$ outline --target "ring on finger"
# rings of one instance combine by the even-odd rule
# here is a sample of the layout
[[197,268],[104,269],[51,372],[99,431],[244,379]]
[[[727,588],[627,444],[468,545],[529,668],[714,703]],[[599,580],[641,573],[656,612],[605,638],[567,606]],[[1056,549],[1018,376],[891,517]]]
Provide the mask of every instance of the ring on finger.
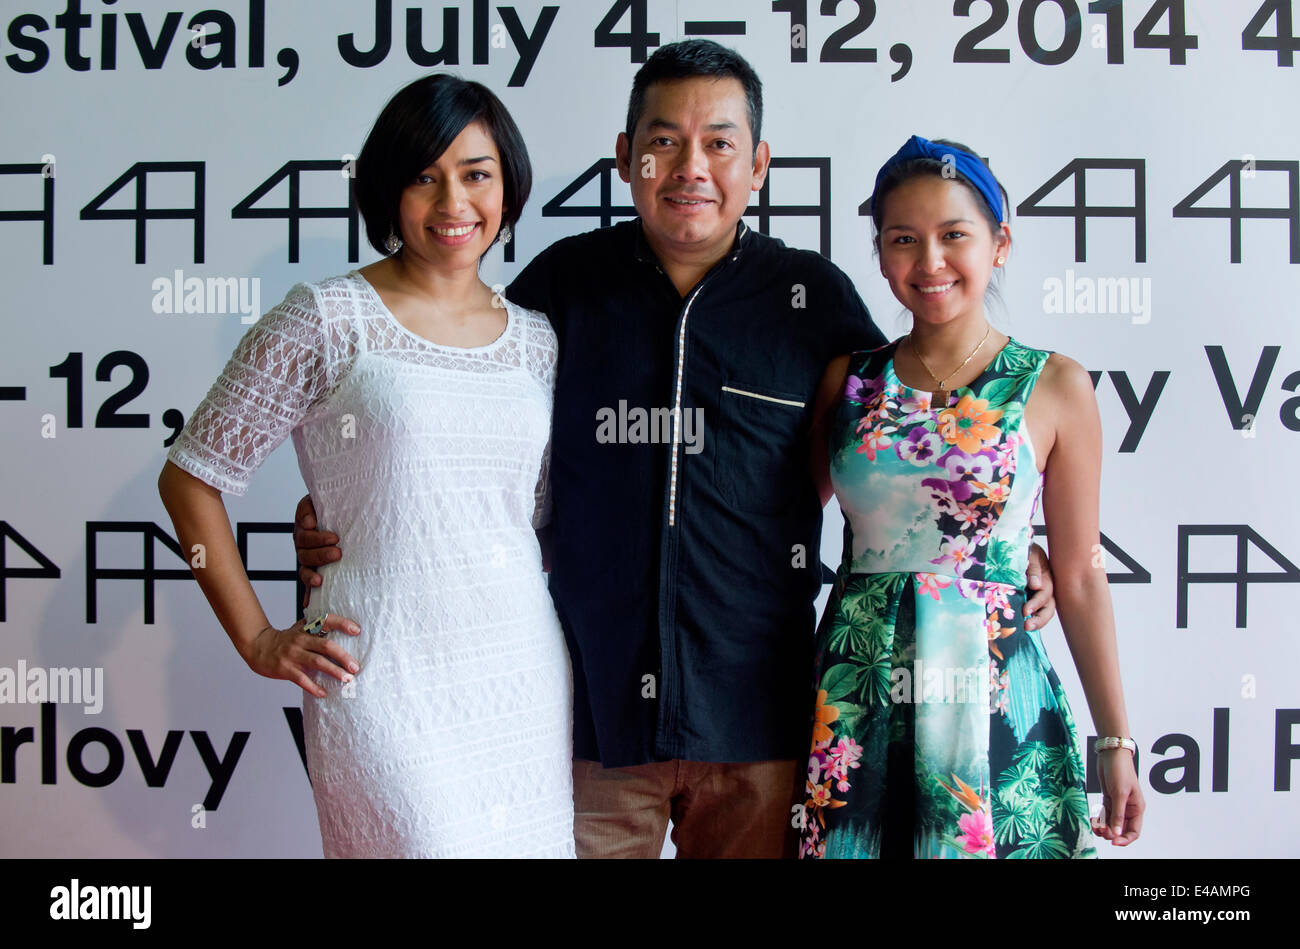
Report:
[[322,629],[325,619],[328,614],[324,615],[311,621],[304,626],[304,632],[319,638],[327,637],[327,633]]

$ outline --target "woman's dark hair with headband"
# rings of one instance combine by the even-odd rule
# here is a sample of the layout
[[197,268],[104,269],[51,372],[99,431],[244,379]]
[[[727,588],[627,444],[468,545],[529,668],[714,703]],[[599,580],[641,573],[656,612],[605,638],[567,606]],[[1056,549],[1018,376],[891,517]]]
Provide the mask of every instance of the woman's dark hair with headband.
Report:
[[1009,217],[1010,202],[1005,189],[974,150],[958,142],[942,139],[930,141],[914,135],[880,169],[870,201],[870,208],[877,244],[882,227],[885,198],[902,183],[915,177],[929,176],[958,181],[970,190],[991,228],[996,233]]

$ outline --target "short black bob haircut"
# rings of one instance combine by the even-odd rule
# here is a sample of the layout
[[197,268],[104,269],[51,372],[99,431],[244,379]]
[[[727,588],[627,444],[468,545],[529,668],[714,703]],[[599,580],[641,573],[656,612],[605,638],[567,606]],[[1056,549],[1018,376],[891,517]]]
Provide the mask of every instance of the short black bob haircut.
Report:
[[653,83],[698,77],[720,79],[733,78],[740,82],[745,92],[752,143],[755,150],[761,138],[762,108],[762,85],[755,71],[740,54],[711,40],[693,39],[668,44],[657,49],[635,75],[628,108],[625,132],[629,140],[633,139],[636,127],[644,111],[647,90]]
[[398,227],[401,194],[420,172],[437,160],[466,126],[481,120],[493,139],[499,155],[504,189],[502,227],[518,222],[531,190],[532,170],[524,140],[504,104],[484,85],[449,74],[434,74],[415,80],[396,93],[378,116],[357,159],[351,188],[353,200],[364,221],[368,241],[381,255],[389,255],[384,242]]
[[[933,158],[919,157],[902,162],[890,170],[878,186],[872,200],[870,210],[877,246],[882,226],[883,208],[887,195],[905,182],[917,177],[937,177],[958,181],[970,191],[990,228],[996,234],[1001,226],[980,191],[962,175],[958,174],[954,177],[951,165]],[[934,144],[951,148],[979,157],[979,153],[964,144],[946,139],[933,139]],[[1000,191],[1003,202],[1004,220],[1010,224],[1010,201],[1005,188],[994,175],[994,180]]]

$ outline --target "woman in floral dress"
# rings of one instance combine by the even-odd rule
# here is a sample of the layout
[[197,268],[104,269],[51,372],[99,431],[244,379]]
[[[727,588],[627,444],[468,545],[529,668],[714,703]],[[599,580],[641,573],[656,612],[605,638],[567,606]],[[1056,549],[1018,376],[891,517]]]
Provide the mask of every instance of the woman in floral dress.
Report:
[[[1095,856],[1094,834],[1123,847],[1138,838],[1144,805],[1132,758],[1098,526],[1100,425],[1090,377],[1067,357],[1029,348],[991,328],[984,315],[985,289],[1010,247],[1005,191],[970,148],[913,137],[880,171],[871,203],[881,268],[896,297],[915,317],[911,334],[878,350],[841,356],[828,367],[819,398],[814,443],[823,499],[834,490],[845,518],[844,555],[816,640],[815,704],[800,857],[889,857],[1063,858]],[[1040,490],[1043,497],[1059,614],[1099,733],[1117,747],[1098,751],[1104,813],[1090,824],[1078,736],[1067,700],[1037,630],[1025,628],[1025,571]]]

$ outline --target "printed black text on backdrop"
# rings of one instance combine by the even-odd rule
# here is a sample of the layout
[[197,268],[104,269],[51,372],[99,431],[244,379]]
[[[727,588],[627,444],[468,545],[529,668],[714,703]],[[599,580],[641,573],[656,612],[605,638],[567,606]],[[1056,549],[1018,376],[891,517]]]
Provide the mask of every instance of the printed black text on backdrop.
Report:
[[[1143,838],[1128,856],[1295,855],[1293,782],[1300,781],[1300,644],[1293,635],[1300,532],[1288,495],[1300,460],[1300,342],[1290,310],[1300,288],[1300,133],[1283,109],[1295,100],[1297,37],[1292,0],[957,0],[845,0],[597,0],[518,3],[264,0],[164,5],[105,0],[30,0],[7,8],[0,36],[0,246],[9,279],[0,379],[5,455],[0,486],[0,853],[19,856],[313,856],[322,852],[311,793],[297,741],[301,690],[257,677],[240,662],[195,585],[154,489],[165,451],[249,324],[299,281],[321,279],[374,259],[346,202],[350,165],[380,107],[397,88],[426,69],[449,69],[492,86],[518,119],[536,167],[533,197],[509,245],[488,255],[484,279],[503,284],[552,240],[632,215],[631,199],[611,160],[634,70],[661,43],[705,35],[740,49],[765,80],[765,134],[775,157],[767,188],[751,197],[749,225],[829,256],[852,276],[888,336],[907,329],[873,258],[865,207],[875,169],[910,133],[967,141],[985,155],[1012,193],[1014,243],[995,323],[1029,345],[1072,354],[1093,372],[1105,428],[1102,522],[1129,708],[1149,810]],[[251,576],[277,624],[292,622],[297,596],[287,523],[303,488],[291,449],[279,449],[244,498],[226,499]],[[1044,633],[1086,739],[1092,723],[1058,623]],[[836,564],[842,532],[832,500],[820,556]],[[466,775],[467,801],[492,791]]]

